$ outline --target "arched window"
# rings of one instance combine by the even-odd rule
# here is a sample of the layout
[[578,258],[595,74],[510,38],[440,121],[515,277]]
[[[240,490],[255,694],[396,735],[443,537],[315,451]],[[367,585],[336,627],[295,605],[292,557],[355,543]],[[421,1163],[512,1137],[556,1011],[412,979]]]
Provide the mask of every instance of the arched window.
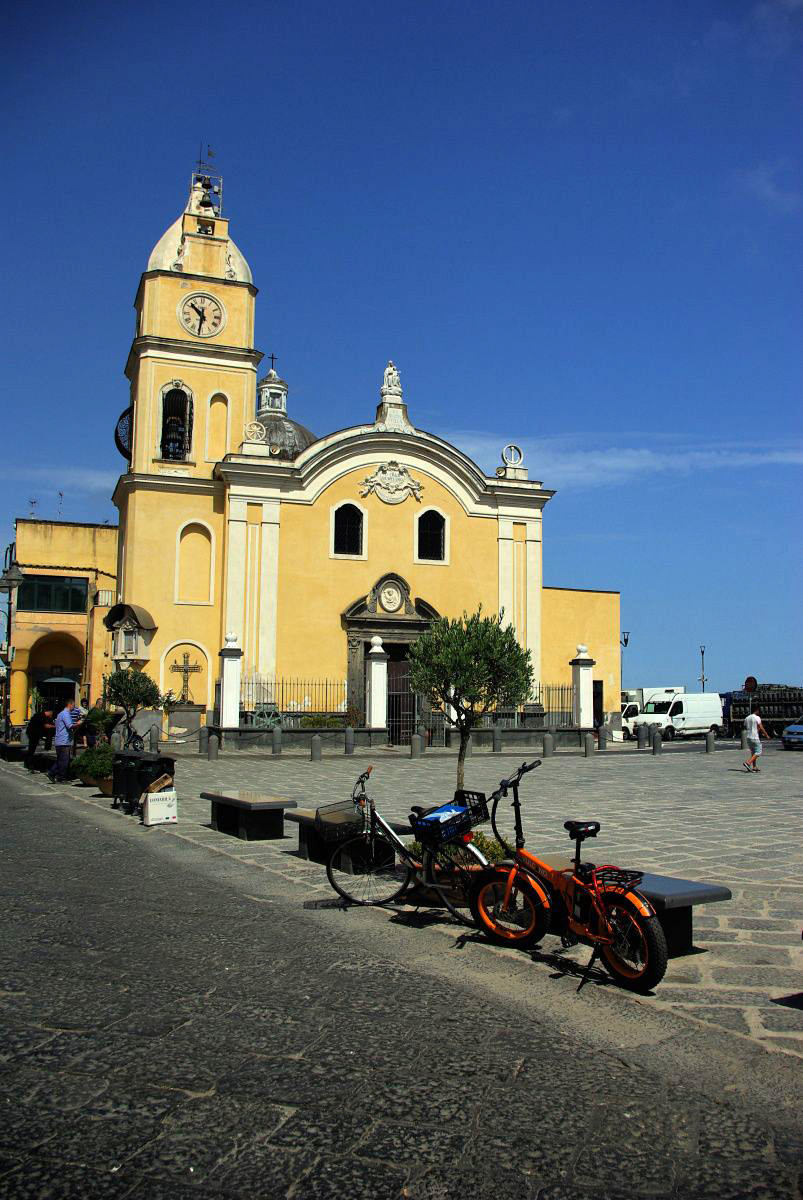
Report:
[[333,550],[334,554],[351,555],[361,556],[363,552],[363,517],[359,508],[352,504],[343,504],[334,513],[334,529]]
[[441,514],[433,510],[429,510],[420,515],[418,520],[417,543],[417,556],[419,560],[436,561],[443,561],[445,557],[445,519]]
[[191,398],[180,388],[171,388],[162,398],[162,428],[160,445],[161,457],[167,460],[179,461],[188,459],[192,440],[193,411]]

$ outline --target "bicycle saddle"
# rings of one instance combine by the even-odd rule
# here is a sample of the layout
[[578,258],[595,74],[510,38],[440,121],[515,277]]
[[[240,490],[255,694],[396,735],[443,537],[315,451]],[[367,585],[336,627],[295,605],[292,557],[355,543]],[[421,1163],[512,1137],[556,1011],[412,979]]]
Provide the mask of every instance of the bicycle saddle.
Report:
[[426,808],[419,806],[411,806],[411,813],[420,818],[432,812],[437,808],[442,806],[431,806]]
[[601,827],[599,822],[595,821],[577,821],[569,820],[564,823],[564,827],[569,833],[571,839],[582,841],[587,837],[596,837]]

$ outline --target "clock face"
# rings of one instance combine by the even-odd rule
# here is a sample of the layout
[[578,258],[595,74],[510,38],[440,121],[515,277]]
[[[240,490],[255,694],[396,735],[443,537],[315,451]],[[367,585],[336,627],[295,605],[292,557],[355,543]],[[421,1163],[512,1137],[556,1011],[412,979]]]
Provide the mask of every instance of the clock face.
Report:
[[194,335],[200,337],[212,337],[223,329],[226,320],[225,311],[220,301],[210,294],[204,293],[193,293],[182,300],[179,306],[178,313],[180,321],[184,328]]

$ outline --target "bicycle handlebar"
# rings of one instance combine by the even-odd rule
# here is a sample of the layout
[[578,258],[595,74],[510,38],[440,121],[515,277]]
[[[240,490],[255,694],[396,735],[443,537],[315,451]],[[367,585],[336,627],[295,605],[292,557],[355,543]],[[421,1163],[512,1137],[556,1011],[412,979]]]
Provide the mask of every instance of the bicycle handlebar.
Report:
[[537,759],[529,763],[522,763],[521,767],[510,777],[501,781],[498,789],[490,797],[491,800],[505,796],[510,788],[518,784],[523,775],[531,771],[541,765],[541,760]]
[[370,765],[360,776],[355,783],[352,792],[352,799],[356,799],[360,796],[365,796],[365,783],[368,779],[373,769],[373,765]]

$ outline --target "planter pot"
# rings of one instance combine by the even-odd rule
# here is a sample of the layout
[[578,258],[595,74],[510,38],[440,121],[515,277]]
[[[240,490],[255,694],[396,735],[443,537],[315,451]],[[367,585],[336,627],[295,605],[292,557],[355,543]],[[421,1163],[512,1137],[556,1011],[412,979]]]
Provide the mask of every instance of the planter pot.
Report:
[[89,775],[81,775],[80,778],[83,785],[93,787],[100,791],[105,796],[113,796],[113,780],[111,776],[102,779],[98,779]]

